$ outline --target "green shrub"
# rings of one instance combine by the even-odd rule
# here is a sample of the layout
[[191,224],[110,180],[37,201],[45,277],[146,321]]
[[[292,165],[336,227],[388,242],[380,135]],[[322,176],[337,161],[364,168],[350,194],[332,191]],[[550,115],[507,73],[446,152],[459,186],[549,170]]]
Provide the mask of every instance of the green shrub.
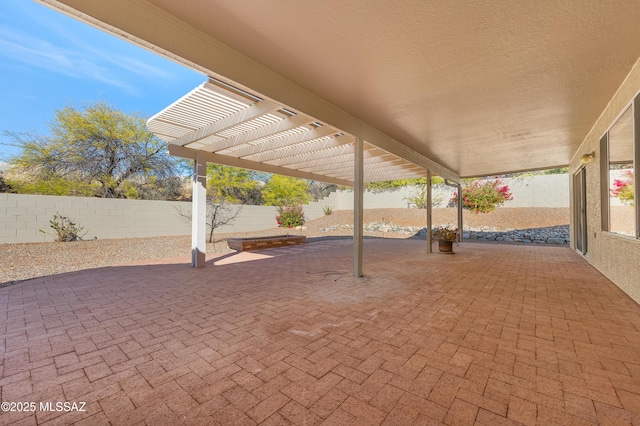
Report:
[[325,206],[323,210],[324,214],[325,215],[327,216],[332,214],[333,212],[333,211],[332,207],[328,206]]
[[[513,199],[512,195],[509,191],[508,185],[502,185],[500,180],[487,180],[483,181],[476,181],[464,184],[462,188],[463,208],[471,211],[475,213],[487,213],[494,210],[505,202]],[[449,202],[457,205],[458,199],[458,193],[456,192]]]
[[302,205],[291,205],[289,206],[281,206],[277,207],[278,214],[276,217],[277,222],[280,227],[293,228],[291,227],[301,226],[305,223],[306,219],[304,215],[303,209]]
[[55,195],[58,196],[90,196],[94,194],[96,186],[86,183],[60,177],[52,177],[32,179],[23,177],[11,177],[7,176],[6,182],[16,193],[23,194]]
[[[409,208],[426,209],[427,207],[427,192],[426,188],[423,188],[413,193],[413,195],[407,198]],[[432,198],[431,202],[432,206],[436,206],[440,204],[444,199],[442,185],[434,185],[432,188]]]
[[424,188],[407,199],[409,206],[413,208],[423,209],[427,209],[427,192]]
[[[80,240],[84,234],[80,235],[84,228],[76,225],[70,218],[63,216],[58,213],[56,213],[50,222],[50,226],[55,232],[56,242],[68,242]],[[46,233],[45,231],[41,230],[39,232]]]
[[557,168],[545,170],[544,173],[545,175],[560,174],[567,174],[569,170],[568,171],[568,167],[565,167],[561,168]]

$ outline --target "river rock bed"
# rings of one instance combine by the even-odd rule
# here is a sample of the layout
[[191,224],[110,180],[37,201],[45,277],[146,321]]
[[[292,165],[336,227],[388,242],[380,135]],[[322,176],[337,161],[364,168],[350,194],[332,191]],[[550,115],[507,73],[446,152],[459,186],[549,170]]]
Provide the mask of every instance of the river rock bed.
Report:
[[[520,229],[500,229],[493,227],[464,228],[463,238],[468,240],[502,242],[507,243],[542,244],[568,245],[570,241],[569,225],[560,225],[540,228]],[[364,231],[369,232],[374,232],[389,233],[420,237],[426,237],[426,227],[402,226],[384,222],[372,222],[364,225]],[[344,231],[353,229],[353,224],[341,224],[318,229],[321,232]],[[436,226],[445,226],[443,225],[433,225]]]

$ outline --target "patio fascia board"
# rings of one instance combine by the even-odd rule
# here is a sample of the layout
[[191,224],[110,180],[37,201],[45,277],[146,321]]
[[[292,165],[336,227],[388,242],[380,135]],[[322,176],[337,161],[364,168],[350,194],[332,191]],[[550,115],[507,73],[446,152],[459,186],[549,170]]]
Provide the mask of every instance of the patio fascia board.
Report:
[[113,0],[106,2],[98,2],[82,0],[36,0],[64,13],[189,67],[250,92],[257,92],[260,96],[269,98],[285,105],[292,110],[301,112],[407,160],[448,180],[459,183],[461,178],[458,174],[400,143],[367,123],[354,117],[345,111],[303,88],[263,65],[245,56],[216,39],[144,0]]
[[200,151],[176,145],[168,144],[168,150],[170,155],[188,159],[195,160],[197,155],[206,162],[236,167],[299,178],[312,180],[352,187],[353,181],[313,173],[305,172],[283,167],[274,166],[267,164],[251,161],[229,156],[217,154],[200,150]]

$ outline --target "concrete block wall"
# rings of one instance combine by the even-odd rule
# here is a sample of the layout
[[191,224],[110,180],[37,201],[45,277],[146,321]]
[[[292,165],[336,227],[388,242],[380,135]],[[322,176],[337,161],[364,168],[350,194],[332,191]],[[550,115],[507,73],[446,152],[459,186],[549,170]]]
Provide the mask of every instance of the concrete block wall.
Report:
[[[0,244],[11,243],[24,243],[54,241],[55,237],[49,223],[56,213],[68,217],[87,232],[84,239],[93,239],[140,238],[157,236],[190,235],[191,231],[190,221],[181,217],[177,211],[191,212],[191,202],[109,199],[82,197],[65,197],[0,193]],[[233,223],[219,228],[216,232],[243,232],[267,229],[278,227],[275,218],[277,212],[274,206],[248,206],[230,206],[241,210]],[[336,210],[338,194],[333,194],[324,200],[305,206],[305,214],[309,221],[324,215],[324,206],[330,206]],[[39,232],[43,229],[46,233]]]
[[570,183],[568,175],[564,174],[558,175],[538,175],[519,178],[506,178],[501,180],[504,184],[508,184],[514,199],[505,203],[503,207],[569,207],[570,202],[569,197],[569,187]]
[[[107,199],[83,197],[65,197],[0,193],[0,244],[54,241],[49,222],[56,213],[70,218],[87,231],[85,239],[137,238],[158,236],[191,235],[191,222],[180,217],[177,210],[191,211],[191,202]],[[504,181],[512,188],[514,200],[505,204],[505,207],[567,207],[569,203],[568,185],[570,181],[566,175],[544,175]],[[216,232],[247,232],[275,228],[276,207],[271,206],[241,206],[238,216],[232,224],[221,227]],[[364,198],[364,208],[407,208],[409,198],[417,193],[421,188],[403,188],[396,191],[381,193],[366,192]],[[305,214],[309,221],[324,216],[324,208],[328,206],[335,210],[353,210],[353,193],[349,191],[334,192],[323,200],[304,206]],[[440,207],[445,207],[454,190],[453,188],[439,188],[435,193],[442,192]]]
[[[557,175],[537,175],[518,178],[501,178],[502,183],[508,185],[513,196],[513,200],[505,203],[503,207],[539,207],[543,208],[556,207],[569,207],[569,177],[565,174]],[[423,189],[419,187],[406,187],[393,191],[381,193],[364,192],[364,208],[409,208],[409,199],[417,195]],[[439,208],[447,207],[449,200],[457,189],[443,185],[438,185],[433,187],[434,202],[440,200],[434,207]],[[348,210],[353,208],[353,195],[351,191],[336,192],[336,197],[332,200],[339,210]]]
[[[176,207],[190,210],[190,203],[163,201],[106,199],[83,197],[66,197],[16,194],[2,194],[0,196],[0,243],[17,243],[54,241],[49,222],[56,213],[68,217],[87,232],[83,238],[90,239],[95,237],[99,239],[128,238],[190,234],[190,224],[181,220],[177,214]],[[46,233],[39,232],[43,229]]]

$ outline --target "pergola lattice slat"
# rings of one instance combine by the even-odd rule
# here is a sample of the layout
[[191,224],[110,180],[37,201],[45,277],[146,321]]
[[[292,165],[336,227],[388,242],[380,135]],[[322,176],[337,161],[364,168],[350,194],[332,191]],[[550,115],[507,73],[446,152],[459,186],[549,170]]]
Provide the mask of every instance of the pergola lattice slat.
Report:
[[[173,146],[181,146],[182,150],[170,149],[192,159],[197,151],[216,154],[213,158],[222,164],[232,165],[245,164],[259,171],[273,172],[277,169],[280,173],[292,176],[312,176],[318,180],[348,182],[353,181],[354,153],[355,137],[333,127],[316,121],[313,117],[294,111],[274,101],[249,94],[211,78],[148,120],[148,127],[153,133]],[[365,168],[373,167],[364,173],[366,181],[385,179],[389,176],[408,178],[423,174],[415,172],[422,169],[409,161],[381,149],[365,143],[364,160]]]

